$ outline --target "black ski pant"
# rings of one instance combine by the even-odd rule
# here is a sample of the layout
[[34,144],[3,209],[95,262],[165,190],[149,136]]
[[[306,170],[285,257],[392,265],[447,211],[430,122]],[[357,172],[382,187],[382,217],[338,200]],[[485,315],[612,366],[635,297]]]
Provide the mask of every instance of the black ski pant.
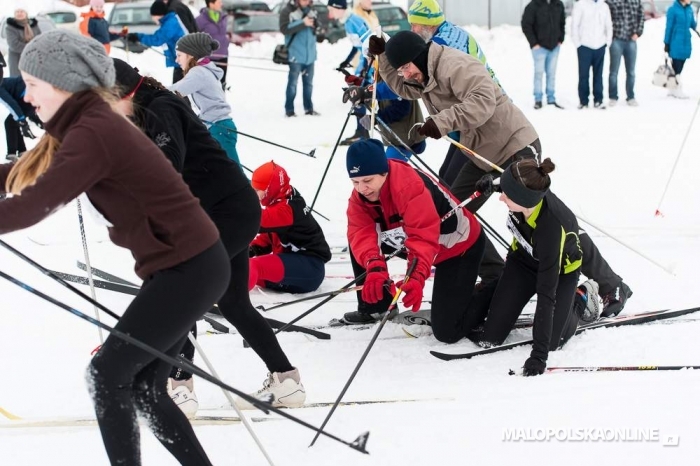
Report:
[[19,125],[11,115],[6,118],[4,123],[6,136],[7,148],[7,154],[21,154],[27,150],[25,144]]
[[[460,152],[455,152],[452,158],[461,157],[466,160],[450,187],[451,191],[461,202],[473,194],[476,188],[476,184],[487,172],[478,167],[475,163]],[[490,240],[488,238],[479,274],[484,282],[490,282],[498,279],[504,267],[504,261]],[[514,161],[527,158],[540,158],[541,148],[539,139],[518,151],[499,167],[505,169]],[[483,195],[472,201],[465,207],[474,214],[490,197]],[[500,172],[493,170],[489,173],[496,178],[500,178]]]
[[[250,243],[259,231],[261,212],[258,196],[252,188],[247,185],[244,189],[222,200],[207,211],[220,233],[221,238],[230,259],[231,278],[225,293],[218,303],[221,313],[237,330],[266,365],[270,372],[284,372],[294,369],[283,351],[271,327],[265,319],[252,305],[248,291],[249,257],[248,250]],[[182,348],[182,356],[192,361],[194,354],[194,347],[188,339]],[[189,379],[191,374],[178,368],[173,368],[171,377],[181,380]],[[209,303],[210,308],[216,301]]]
[[[503,343],[515,324],[519,315],[532,297],[537,293],[537,271],[528,266],[511,254],[507,259],[503,273],[495,288],[490,304],[481,340],[487,342],[499,345]],[[578,326],[579,318],[573,307],[574,299],[579,277],[579,270],[566,274],[560,274],[555,296],[555,307],[551,321],[535,314],[535,326],[544,326],[545,333],[550,333],[549,350],[553,351],[562,346],[573,336]],[[543,329],[532,329],[537,332]]]
[[[167,394],[166,385],[171,366],[152,355],[110,334],[89,365],[87,379],[103,441],[111,464],[137,466],[141,464],[139,426],[137,420],[137,411],[145,418],[154,434],[168,451],[183,465],[211,465],[188,420]],[[230,268],[224,246],[218,240],[214,245],[198,255],[173,267],[156,272],[145,280],[139,292],[118,322],[115,328],[166,354],[175,357],[182,346],[193,323],[205,313],[223,294],[229,281]]]
[[622,282],[622,278],[613,271],[596,246],[588,234],[585,230],[579,229],[579,241],[583,254],[583,258],[581,270],[582,274],[596,281],[599,286],[599,295],[603,296],[614,291]]

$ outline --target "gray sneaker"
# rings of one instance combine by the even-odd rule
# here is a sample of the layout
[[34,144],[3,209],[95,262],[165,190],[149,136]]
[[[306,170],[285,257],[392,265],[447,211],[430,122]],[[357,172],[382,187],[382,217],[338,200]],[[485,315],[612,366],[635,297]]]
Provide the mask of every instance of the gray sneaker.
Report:
[[610,107],[614,107],[616,106],[618,102],[617,99],[609,99],[608,106]]
[[630,99],[628,100],[627,101],[627,105],[630,106],[635,107],[639,106],[638,101],[637,103],[636,99]]

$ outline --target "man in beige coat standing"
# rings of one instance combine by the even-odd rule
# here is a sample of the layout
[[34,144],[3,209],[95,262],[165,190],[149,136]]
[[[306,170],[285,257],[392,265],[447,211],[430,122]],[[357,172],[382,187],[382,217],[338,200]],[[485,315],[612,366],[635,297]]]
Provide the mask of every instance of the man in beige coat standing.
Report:
[[[370,37],[369,52],[380,57],[379,71],[382,77],[396,94],[405,99],[415,100],[422,99],[430,115],[419,130],[420,134],[437,140],[452,131],[460,131],[460,143],[502,168],[521,158],[540,158],[541,148],[537,132],[524,115],[502,92],[481,62],[473,57],[460,51],[430,42],[426,44],[420,36],[410,31],[401,31],[386,42],[381,37]],[[466,199],[474,192],[477,181],[486,173],[492,173],[496,179],[500,174],[485,163],[467,154],[463,156],[470,158],[460,171],[451,187],[453,194],[460,200]],[[502,259],[489,242],[480,273],[482,280],[488,281],[498,278],[503,265]],[[474,213],[488,199],[485,195],[468,204],[467,208]]]

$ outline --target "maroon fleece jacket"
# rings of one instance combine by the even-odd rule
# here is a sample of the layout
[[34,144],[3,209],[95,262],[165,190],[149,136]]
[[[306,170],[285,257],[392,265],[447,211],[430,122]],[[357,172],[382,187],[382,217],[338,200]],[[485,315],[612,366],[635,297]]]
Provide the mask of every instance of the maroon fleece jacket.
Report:
[[[110,238],[115,244],[130,249],[136,261],[135,272],[142,280],[159,270],[170,268],[199,254],[214,244],[219,237],[218,231],[172,165],[143,133],[123,117],[114,112],[106,102],[92,91],[84,91],[71,96],[45,126],[47,132],[62,143],[46,172],[38,178],[35,184],[23,190],[21,195],[0,201],[0,234],[26,228],[39,222],[84,192],[96,208],[113,226],[109,228]],[[0,190],[4,190],[12,164],[0,165]]]

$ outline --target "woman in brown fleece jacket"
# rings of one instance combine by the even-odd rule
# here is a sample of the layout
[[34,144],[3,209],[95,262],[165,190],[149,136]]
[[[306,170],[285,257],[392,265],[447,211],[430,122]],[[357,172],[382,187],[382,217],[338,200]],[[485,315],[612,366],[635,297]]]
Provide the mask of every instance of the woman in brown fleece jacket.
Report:
[[[37,146],[25,154],[19,162],[0,166],[0,181],[14,196],[0,203],[0,234],[32,226],[84,192],[109,225],[110,237],[115,244],[130,249],[136,261],[136,272],[144,281],[142,288],[116,325],[117,329],[171,356],[176,357],[193,323],[223,295],[230,278],[229,260],[215,227],[174,168],[153,143],[126,119],[113,111],[98,89],[113,87],[115,76],[113,63],[99,42],[58,29],[39,36],[27,45],[20,59],[20,69],[27,85],[25,100],[35,107],[45,125],[46,133]],[[122,465],[140,465],[139,428],[136,417],[137,412],[145,417],[157,438],[182,465],[207,465],[211,464],[185,416],[166,393],[166,382],[171,366],[141,350],[110,335],[90,364],[87,377],[104,443],[111,463]]]

